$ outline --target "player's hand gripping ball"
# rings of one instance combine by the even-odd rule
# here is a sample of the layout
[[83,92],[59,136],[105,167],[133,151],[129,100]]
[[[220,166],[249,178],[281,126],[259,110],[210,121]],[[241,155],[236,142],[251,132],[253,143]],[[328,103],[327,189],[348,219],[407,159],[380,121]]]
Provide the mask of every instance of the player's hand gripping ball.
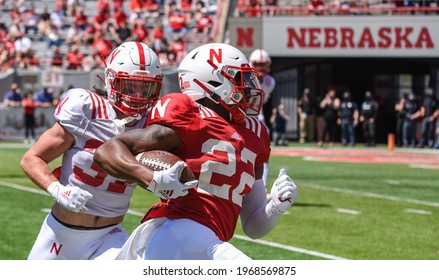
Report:
[[195,187],[198,183],[193,173],[184,161],[179,157],[167,151],[155,150],[139,153],[136,157],[137,161],[154,171],[154,177],[147,189],[163,199],[170,199],[185,195],[188,193],[188,189]]

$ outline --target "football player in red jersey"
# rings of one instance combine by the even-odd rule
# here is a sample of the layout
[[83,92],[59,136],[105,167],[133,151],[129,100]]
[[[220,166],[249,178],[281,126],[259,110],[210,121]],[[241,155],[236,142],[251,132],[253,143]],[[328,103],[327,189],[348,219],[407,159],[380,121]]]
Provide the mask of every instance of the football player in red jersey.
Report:
[[[42,189],[48,192],[56,201],[43,223],[39,234],[27,259],[91,259],[114,258],[113,254],[124,244],[128,236],[121,223],[129,207],[129,202],[136,184],[110,176],[100,169],[93,161],[93,153],[97,147],[122,131],[145,127],[147,111],[159,95],[162,82],[162,70],[158,57],[147,45],[137,42],[127,42],[114,49],[106,61],[105,78],[108,99],[92,91],[80,88],[74,88],[64,93],[54,112],[56,123],[40,137],[38,141],[26,152],[21,161],[21,167],[30,179]],[[63,156],[60,176],[53,175],[49,163],[61,156]]]
[[201,46],[188,53],[179,66],[178,71],[181,93],[168,94],[159,99],[150,111],[147,128],[127,132],[113,138],[98,148],[94,157],[95,161],[112,176],[136,182],[145,188],[151,183],[157,187],[172,188],[181,193],[182,186],[174,182],[178,180],[178,174],[164,180],[156,180],[159,171],[152,171],[135,160],[134,155],[147,150],[164,150],[174,153],[184,160],[194,173],[198,181],[197,186],[188,190],[186,195],[175,196],[152,206],[142,219],[142,223],[131,235],[116,259],[239,259],[244,260],[250,258],[228,242],[233,236],[239,216],[245,233],[252,238],[260,238],[272,230],[282,215],[293,203],[297,193],[296,185],[282,168],[271,190],[271,200],[267,203],[265,186],[262,179],[263,166],[270,154],[270,141],[267,131],[257,117],[261,107],[263,94],[258,81],[256,70],[250,66],[245,54],[228,44],[213,43]]

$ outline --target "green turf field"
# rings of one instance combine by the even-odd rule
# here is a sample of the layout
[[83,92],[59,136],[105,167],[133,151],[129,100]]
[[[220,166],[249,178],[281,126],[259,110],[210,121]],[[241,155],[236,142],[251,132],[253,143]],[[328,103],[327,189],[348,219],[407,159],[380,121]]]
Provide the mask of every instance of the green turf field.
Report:
[[[282,218],[280,223],[270,234],[259,240],[249,240],[243,233],[238,223],[235,237],[230,241],[253,259],[272,260],[276,259],[297,260],[330,259],[381,260],[439,260],[439,170],[412,168],[407,164],[345,163],[309,161],[302,157],[273,156],[270,161],[270,186],[277,175],[279,168],[285,168],[296,183],[299,189],[296,203]],[[25,146],[0,143],[0,225],[2,233],[2,241],[0,245],[0,260],[18,260],[25,259],[39,230],[41,224],[53,202],[52,198],[42,192],[29,181],[19,167],[19,161],[26,150]],[[123,223],[130,233],[138,224],[140,217],[150,205],[159,200],[138,187],[132,200],[131,210]]]

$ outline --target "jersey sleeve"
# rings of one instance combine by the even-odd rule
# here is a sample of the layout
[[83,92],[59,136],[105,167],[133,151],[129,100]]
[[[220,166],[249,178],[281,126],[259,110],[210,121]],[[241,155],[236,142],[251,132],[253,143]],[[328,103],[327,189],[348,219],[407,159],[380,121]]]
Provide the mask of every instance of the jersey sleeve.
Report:
[[86,128],[87,124],[87,117],[84,113],[83,106],[85,97],[82,91],[72,89],[65,93],[63,95],[60,101],[55,109],[54,114],[55,119],[66,129],[72,134],[79,133],[83,132]]
[[180,137],[186,143],[186,138],[190,137],[190,131],[199,129],[200,121],[196,116],[199,111],[199,106],[187,95],[179,93],[171,93],[159,99],[155,104],[148,116],[148,125],[155,124],[159,124],[171,127]]
[[93,134],[92,123],[93,125],[95,119],[108,119],[111,112],[108,104],[100,97],[89,91],[82,89],[72,89],[65,93],[64,93],[54,112],[55,119],[67,130],[74,136],[77,144],[81,145],[81,143],[92,136],[88,134]]
[[270,137],[267,129],[265,125],[259,120],[255,117],[247,117],[245,122],[245,126],[247,131],[246,140],[246,145],[250,147],[254,151],[255,151],[257,155],[255,163],[255,167],[257,167],[268,161],[271,151]]

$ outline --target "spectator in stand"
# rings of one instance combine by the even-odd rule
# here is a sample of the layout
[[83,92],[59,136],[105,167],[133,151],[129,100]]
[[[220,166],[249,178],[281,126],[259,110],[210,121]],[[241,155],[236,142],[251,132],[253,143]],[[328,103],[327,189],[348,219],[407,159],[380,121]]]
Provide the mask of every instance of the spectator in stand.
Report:
[[46,35],[45,33],[47,43],[49,48],[52,47],[60,47],[63,41],[59,32],[59,30],[56,25],[52,24],[47,28],[46,29]]
[[202,14],[202,9],[206,9],[207,10],[205,3],[201,0],[197,0],[195,3],[194,13],[194,17],[195,21],[197,21],[201,18]]
[[24,25],[24,33],[28,35],[30,30],[32,30],[34,36],[38,34],[38,26],[39,16],[35,11],[33,4],[32,5],[29,9],[24,15],[23,17]]
[[43,10],[39,16],[38,26],[38,30],[41,37],[42,38],[44,37],[46,33],[46,29],[50,26],[50,13],[47,6],[44,6]]
[[105,60],[110,53],[113,48],[113,44],[112,41],[106,38],[106,33],[104,30],[100,30],[100,31],[99,35],[97,35],[92,45],[92,49],[93,48],[97,51],[97,55],[98,55]]
[[79,25],[79,23],[75,21],[68,29],[67,32],[65,42],[66,45],[69,46],[76,44],[81,44],[83,40],[85,32]]
[[54,89],[51,87],[46,87],[37,93],[35,100],[35,106],[39,107],[43,107],[45,108],[54,106]]
[[308,10],[310,15],[321,15],[324,13],[324,9],[326,8],[325,2],[321,0],[311,0],[309,1]]
[[164,29],[162,24],[160,23],[154,27],[152,33],[152,38],[154,42],[157,40],[161,40],[164,36]]
[[142,19],[137,19],[135,22],[133,29],[133,40],[138,41],[144,42],[149,36],[149,30],[146,25],[145,21]]
[[196,19],[196,24],[195,29],[196,33],[210,34],[211,28],[212,30],[213,21],[206,8],[203,8],[201,11],[201,17]]
[[21,54],[25,55],[27,52],[31,50],[32,46],[32,40],[28,37],[22,32],[18,32],[15,37],[14,43],[14,47],[16,54],[21,55]]
[[9,15],[12,21],[15,22],[21,20],[21,13],[19,8],[18,5],[14,4],[12,8],[9,13]]
[[116,26],[120,26],[124,24],[128,21],[129,17],[128,16],[124,11],[122,8],[117,8],[119,9],[115,9],[115,11],[113,15],[114,21],[116,25]]
[[21,90],[20,89],[16,83],[12,83],[10,89],[10,91],[6,92],[3,102],[4,104],[5,105],[9,107],[21,107],[21,103],[23,98],[21,94]]
[[32,42],[30,38],[26,36],[23,32],[18,32],[15,37],[14,43],[15,57],[15,61],[18,65],[19,68],[24,69],[26,68],[26,65],[30,56],[31,56],[31,52]]
[[110,0],[97,0],[96,6],[98,10],[100,10],[106,12],[108,14],[110,14]]
[[64,56],[62,53],[60,48],[58,46],[54,51],[51,62],[51,69],[57,71],[59,71],[63,69],[64,63]]
[[143,11],[144,7],[144,0],[130,0],[130,8],[131,12],[136,13],[141,13]]
[[68,17],[75,17],[76,14],[79,9],[82,9],[84,0],[67,0],[67,4],[66,2],[67,8],[66,13]]
[[144,5],[145,7],[146,12],[145,14],[145,18],[152,18],[154,21],[155,23],[160,16],[159,12],[160,6],[160,4],[155,0],[146,0]]
[[165,18],[169,19],[169,18],[173,12],[174,13],[177,9],[178,10],[177,4],[175,0],[169,0],[165,6],[165,15],[164,13]]
[[76,10],[76,13],[74,17],[75,20],[74,23],[79,28],[84,31],[88,26],[89,25],[88,18],[84,11],[84,8],[80,7],[79,6]]
[[161,64],[164,65],[170,64],[169,63],[169,44],[166,38],[167,37],[162,37],[162,38],[158,40],[158,39],[153,42],[153,46],[152,48],[158,56]]
[[100,34],[100,27],[98,23],[94,22],[93,22],[86,28],[84,36],[84,40],[83,40],[86,45],[91,45],[94,43],[96,36],[97,38]]
[[119,45],[123,43],[124,42],[131,41],[132,39],[131,34],[132,36],[132,32],[131,30],[128,26],[126,22],[121,22],[120,26],[115,26],[110,23],[109,26],[109,30],[113,40]]
[[67,69],[72,70],[81,70],[82,68],[82,61],[84,56],[82,52],[80,51],[79,46],[80,45],[72,45],[68,52],[67,53],[66,57],[67,63]]
[[[55,10],[50,13],[50,20],[51,24],[49,25],[54,25],[58,30],[62,30],[64,26],[65,17],[65,13],[62,7],[63,6],[55,6]],[[47,32],[46,33],[47,35]]]
[[104,68],[103,60],[97,55],[97,51],[95,49],[91,49],[90,53],[83,58],[82,65],[84,71],[90,71],[99,68]]
[[250,17],[261,17],[263,12],[262,9],[262,5],[260,1],[258,0],[248,0],[247,4],[246,2],[247,16]]
[[105,10],[98,10],[96,14],[95,14],[93,18],[95,23],[97,23],[97,27],[98,27],[101,29],[106,29],[108,25],[110,17],[109,13]]
[[40,60],[37,53],[33,50],[31,49],[21,58],[22,59],[16,62],[18,62],[18,66],[20,69],[37,70],[39,69],[40,64]]
[[182,14],[180,10],[176,10],[176,11],[170,14],[169,21],[169,32],[172,33],[184,34],[185,33],[188,31],[186,19]]
[[0,39],[4,39],[8,36],[9,32],[8,28],[5,23],[6,22],[4,22],[0,20]]
[[65,0],[55,0],[55,8],[56,10],[60,10],[64,15],[65,17],[67,14],[67,1]]
[[115,12],[119,9],[123,9],[124,4],[124,0],[113,0],[113,11]]
[[190,21],[192,18],[192,0],[181,0],[180,3],[180,9],[185,18],[186,18],[186,22],[190,22]]
[[170,55],[168,56],[171,63],[176,63],[181,62],[185,55],[185,43],[182,37],[180,37],[170,43],[169,48],[170,52],[169,53]]
[[14,55],[14,45],[12,41],[6,37],[0,37],[0,38],[4,38],[0,40],[0,71],[6,70],[10,68],[13,64],[15,60]]
[[266,14],[269,16],[275,16],[277,14],[277,10],[278,6],[277,0],[266,0],[265,5],[267,7]]

